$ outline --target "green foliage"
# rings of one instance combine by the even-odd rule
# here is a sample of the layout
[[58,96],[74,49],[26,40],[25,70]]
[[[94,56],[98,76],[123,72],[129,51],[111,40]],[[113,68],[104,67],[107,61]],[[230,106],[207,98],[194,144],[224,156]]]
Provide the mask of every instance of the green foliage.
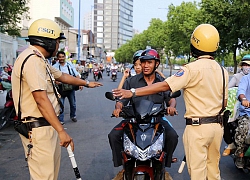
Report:
[[171,50],[173,55],[176,56],[181,55],[185,55],[189,56],[190,52],[190,37],[193,31],[202,21],[202,16],[201,11],[200,11],[196,2],[182,2],[180,6],[175,6],[171,4],[168,9],[169,9],[167,17],[166,28],[167,32],[168,30],[169,48],[167,49]]
[[[190,37],[194,29],[200,24],[205,23],[209,23],[213,25],[218,29],[220,36],[220,46],[218,50],[216,59],[220,61],[224,60],[226,66],[230,66],[234,65],[236,67],[244,55],[250,53],[245,50],[249,49],[250,41],[250,33],[249,29],[250,25],[249,11],[250,7],[250,0],[203,0],[198,4],[195,2],[184,2],[179,6],[175,6],[171,4],[168,8],[167,20],[164,22],[159,19],[152,19],[150,22],[150,26],[139,35],[135,35],[132,39],[115,51],[115,58],[120,62],[132,62],[132,56],[137,50],[146,48],[146,46],[150,46],[155,49],[160,53],[161,59],[165,59],[166,56],[169,61],[169,65],[176,63],[185,63],[181,61],[176,61],[176,57],[179,55],[183,55],[189,58],[190,50]],[[238,57],[235,53],[240,51],[240,55]]]
[[164,48],[164,40],[163,36],[164,36],[163,32],[164,28],[163,24],[165,23],[159,19],[152,19],[149,27],[147,30],[143,31],[143,33],[135,35],[132,40],[129,41],[125,44],[115,51],[115,59],[119,62],[132,62],[132,58],[134,53],[139,50],[143,50],[147,47],[145,46],[150,46],[156,50],[160,50]]
[[250,40],[250,34],[249,27],[250,23],[249,12],[250,7],[249,0],[202,0],[201,7],[202,11],[206,14],[206,22],[214,25],[218,29],[220,36],[220,46],[219,53],[222,55],[219,57],[223,57],[225,53],[226,54],[233,53],[233,57],[235,69],[235,73],[238,62],[236,56],[237,49],[247,48]]
[[6,31],[9,35],[14,36],[19,36],[21,28],[19,26],[18,28],[18,23],[20,23],[23,18],[28,19],[29,19],[27,12],[29,9],[26,5],[28,2],[28,0],[1,0],[0,3],[0,32],[5,33]]

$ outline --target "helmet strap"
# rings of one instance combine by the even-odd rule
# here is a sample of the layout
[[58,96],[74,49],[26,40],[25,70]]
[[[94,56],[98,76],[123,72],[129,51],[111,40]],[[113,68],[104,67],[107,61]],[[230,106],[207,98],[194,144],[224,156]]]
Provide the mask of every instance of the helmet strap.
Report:
[[49,53],[49,57],[45,57],[48,58],[52,57],[53,54],[56,49],[56,41],[55,39],[51,39],[42,37],[38,37],[32,36],[34,37],[28,37],[30,38],[26,41],[29,41],[31,45],[36,45],[40,46],[46,50]]

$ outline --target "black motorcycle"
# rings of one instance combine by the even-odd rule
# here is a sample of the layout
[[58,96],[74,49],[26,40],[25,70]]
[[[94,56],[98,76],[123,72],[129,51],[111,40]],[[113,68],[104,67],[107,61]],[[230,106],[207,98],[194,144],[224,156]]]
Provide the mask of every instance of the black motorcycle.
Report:
[[[125,180],[165,180],[165,158],[166,154],[163,150],[164,144],[164,127],[158,122],[157,117],[166,113],[163,104],[155,104],[151,101],[146,100],[142,100],[137,102],[132,105],[124,106],[121,113],[120,112],[120,117],[131,120],[124,126],[123,143],[124,148],[122,152],[123,162],[123,167],[124,171],[123,178]],[[106,98],[112,100],[116,100],[111,92],[106,92]],[[180,92],[172,95],[171,97],[176,97],[180,96]]]
[[88,78],[88,74],[90,74],[86,71],[85,71],[81,73],[81,79],[86,80]]
[[114,83],[116,81],[117,77],[117,70],[113,69],[112,71],[111,69],[111,78],[113,81]]
[[106,69],[107,76],[110,76],[110,68],[108,66]]

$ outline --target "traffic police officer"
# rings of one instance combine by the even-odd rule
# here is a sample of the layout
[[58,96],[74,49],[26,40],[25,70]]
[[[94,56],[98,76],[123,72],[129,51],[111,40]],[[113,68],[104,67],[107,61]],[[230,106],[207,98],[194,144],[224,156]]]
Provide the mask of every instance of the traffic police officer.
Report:
[[[174,92],[183,88],[183,95],[186,107],[186,111],[185,115],[186,121],[186,127],[183,136],[183,140],[189,174],[192,180],[220,180],[219,160],[220,158],[220,147],[223,134],[222,119],[220,114],[226,105],[228,94],[227,88],[228,82],[228,72],[218,64],[214,59],[215,54],[219,44],[219,34],[216,28],[209,24],[202,24],[197,26],[191,36],[191,52],[193,57],[197,58],[197,60],[186,65],[174,75],[168,78],[163,82],[158,83],[145,87],[136,89],[134,96],[143,96],[153,94],[171,89]],[[123,98],[128,98],[134,95],[130,90],[122,90],[115,89],[113,92],[115,96]],[[225,94],[223,98],[223,90]],[[223,73],[224,75],[224,82],[223,79]]]
[[[26,126],[29,132],[29,139],[20,134],[29,168],[31,179],[48,180],[57,180],[60,164],[61,150],[60,146],[66,147],[70,144],[73,150],[74,148],[73,140],[66,132],[58,119],[60,109],[59,102],[56,97],[57,91],[53,89],[53,82],[55,79],[65,83],[77,85],[82,85],[90,87],[95,87],[102,84],[82,80],[61,72],[50,65],[45,58],[54,57],[59,47],[60,40],[65,38],[58,24],[51,20],[47,19],[39,19],[32,23],[28,31],[28,40],[31,45],[19,55],[15,62],[12,74],[13,96],[16,112],[21,111],[21,120]],[[27,60],[23,67],[22,74],[21,83],[20,82],[20,77],[21,67],[24,61],[31,53],[32,54]],[[20,109],[18,109],[18,103],[20,99]],[[21,84],[21,92],[20,89],[20,84]]]

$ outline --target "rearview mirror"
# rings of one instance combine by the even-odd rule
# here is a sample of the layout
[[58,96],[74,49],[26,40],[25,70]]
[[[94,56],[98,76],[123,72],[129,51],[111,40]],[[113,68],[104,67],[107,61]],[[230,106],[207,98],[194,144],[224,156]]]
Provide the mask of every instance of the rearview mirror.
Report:
[[115,101],[116,100],[115,97],[114,97],[112,92],[106,92],[105,95],[106,98],[110,100]]

